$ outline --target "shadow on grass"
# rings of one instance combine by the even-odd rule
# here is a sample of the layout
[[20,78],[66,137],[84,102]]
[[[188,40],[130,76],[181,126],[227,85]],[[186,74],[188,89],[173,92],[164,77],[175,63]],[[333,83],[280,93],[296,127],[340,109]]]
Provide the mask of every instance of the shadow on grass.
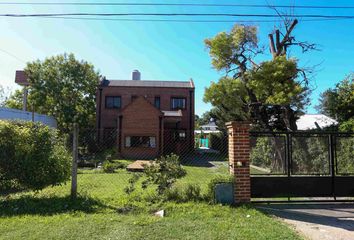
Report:
[[0,197],[5,197],[11,194],[13,194],[20,193],[26,191],[23,189],[17,189],[14,188],[10,189],[5,189],[7,190],[0,189]]
[[51,215],[61,213],[73,212],[78,211],[88,213],[93,213],[103,209],[111,208],[110,207],[95,199],[89,197],[83,196],[79,196],[74,200],[71,199],[70,196],[60,197],[45,197],[39,198],[31,196],[24,196],[19,198],[13,199],[6,199],[0,200],[0,217],[5,216],[33,215]]
[[183,157],[181,163],[186,166],[204,167],[208,168],[215,167],[215,164],[212,162],[227,162],[227,156],[221,154],[211,153],[206,153],[202,154],[194,154]]

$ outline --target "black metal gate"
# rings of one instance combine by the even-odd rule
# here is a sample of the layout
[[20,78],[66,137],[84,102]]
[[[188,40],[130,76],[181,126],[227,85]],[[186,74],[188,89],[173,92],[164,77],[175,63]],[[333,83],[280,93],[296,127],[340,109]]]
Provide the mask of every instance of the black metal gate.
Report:
[[332,200],[336,200],[340,197],[354,197],[354,133],[344,133],[312,132],[308,132],[251,132],[251,194],[252,198],[279,198],[283,200],[289,200],[292,198],[298,198],[298,200],[318,200],[319,197],[331,197]]

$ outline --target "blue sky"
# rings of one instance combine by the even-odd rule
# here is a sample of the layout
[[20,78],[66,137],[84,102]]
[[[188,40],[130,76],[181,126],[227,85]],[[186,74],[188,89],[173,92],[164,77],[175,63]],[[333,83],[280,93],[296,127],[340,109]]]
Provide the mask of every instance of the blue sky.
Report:
[[[213,36],[219,32],[231,30],[233,23],[193,23],[159,22],[91,21],[42,18],[38,19],[28,18],[14,19],[1,17],[0,22],[1,35],[0,40],[0,84],[15,89],[19,87],[14,84],[15,70],[24,68],[26,62],[66,52],[73,52],[77,58],[86,60],[94,64],[99,71],[109,79],[130,79],[132,69],[140,69],[143,80],[179,80],[186,81],[193,77],[196,87],[196,113],[200,114],[209,109],[211,105],[205,104],[202,100],[205,87],[209,86],[211,81],[217,81],[223,73],[218,73],[211,67],[210,58],[202,40]],[[314,51],[303,54],[298,50],[293,49],[291,53],[299,59],[302,66],[311,66],[320,64],[312,81],[313,92],[311,96],[312,104],[307,110],[310,114],[315,112],[313,106],[318,103],[319,94],[326,89],[333,86],[353,70],[354,62],[353,52],[354,46],[354,20],[306,22],[301,20],[294,32],[298,39],[318,44],[321,51]],[[259,9],[215,7],[188,7],[120,6],[21,6],[8,6],[0,5],[0,13],[97,12],[134,12],[169,13],[173,12],[194,13],[267,13],[271,14],[275,11],[268,9]],[[208,3],[275,4],[320,5],[350,5],[350,1],[311,1],[299,0],[277,1],[273,0],[245,1],[229,1],[225,0],[215,1],[193,1],[189,0],[179,1],[175,0],[168,3]],[[267,46],[267,34],[274,29],[275,23],[262,23],[252,22],[255,18],[198,17],[198,19],[212,19],[249,20],[249,24],[254,24],[258,26],[261,44]],[[354,9],[327,9],[323,10],[297,9],[294,14],[302,14],[354,15]],[[163,1],[121,0],[116,2],[165,2]],[[271,58],[267,51],[259,60],[266,60]],[[197,19],[197,17],[179,17],[184,19]],[[154,17],[159,20],[164,17]]]

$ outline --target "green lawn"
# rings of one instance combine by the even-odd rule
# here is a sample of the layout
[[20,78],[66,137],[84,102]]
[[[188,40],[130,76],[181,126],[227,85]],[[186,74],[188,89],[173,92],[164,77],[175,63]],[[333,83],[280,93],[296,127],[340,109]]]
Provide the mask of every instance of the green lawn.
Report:
[[[82,170],[78,177],[80,197],[73,203],[68,195],[70,187],[69,183],[65,185],[47,188],[40,192],[23,192],[0,198],[0,239],[301,239],[296,233],[285,225],[249,206],[235,207],[216,205],[210,205],[204,202],[172,203],[174,202],[164,203],[157,202],[153,203],[146,201],[152,193],[151,189],[145,192],[141,190],[129,197],[123,191],[131,174],[122,169],[112,174],[108,174],[93,170]],[[214,167],[186,166],[187,176],[177,182],[177,186],[182,186],[188,183],[197,183],[201,185],[203,191],[206,191],[207,182],[213,177],[220,174],[227,175],[227,162],[216,162]],[[164,218],[154,217],[152,213],[163,208],[167,212]]]

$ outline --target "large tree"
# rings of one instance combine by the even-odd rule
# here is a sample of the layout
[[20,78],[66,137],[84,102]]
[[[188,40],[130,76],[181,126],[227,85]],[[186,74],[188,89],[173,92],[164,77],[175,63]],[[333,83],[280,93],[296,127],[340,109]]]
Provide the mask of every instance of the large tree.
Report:
[[255,26],[235,25],[230,32],[222,32],[216,35],[214,38],[206,39],[205,43],[209,51],[212,61],[212,65],[216,70],[225,72],[226,76],[222,77],[218,82],[212,84],[205,92],[204,101],[211,103],[221,119],[225,121],[236,120],[251,120],[262,129],[267,130],[297,130],[296,123],[297,116],[308,102],[308,97],[307,78],[305,72],[298,67],[298,61],[294,58],[287,56],[287,50],[290,46],[295,45],[302,46],[304,51],[313,48],[313,45],[302,42],[296,42],[291,33],[297,23],[296,19],[295,21],[285,23],[285,32],[280,40],[280,30],[275,30],[276,40],[276,44],[274,44],[273,35],[269,36],[271,40],[270,47],[272,54],[272,60],[257,63],[255,59],[258,55],[263,54],[263,48],[259,47],[257,29]]
[[5,93],[4,89],[2,85],[0,85],[0,107],[2,107],[5,103]]
[[7,88],[6,90],[1,84],[0,86],[0,107],[1,107],[5,106],[6,102],[7,101],[10,90],[10,89]]
[[354,73],[352,73],[343,80],[337,84],[334,89],[328,89],[321,94],[320,99],[320,104],[316,107],[320,112],[329,116],[337,120],[340,124],[340,129],[346,131],[354,131]]
[[[43,61],[38,60],[27,64],[25,71],[30,83],[28,98],[28,106],[36,112],[52,116],[57,120],[59,129],[64,132],[70,131],[73,122],[77,122],[81,128],[85,128],[94,126],[95,118],[95,96],[96,90],[99,80],[99,73],[95,70],[93,65],[83,60],[77,60],[73,54],[64,54],[48,58]],[[16,91],[7,102],[7,106],[22,109],[22,95],[20,91]]]

